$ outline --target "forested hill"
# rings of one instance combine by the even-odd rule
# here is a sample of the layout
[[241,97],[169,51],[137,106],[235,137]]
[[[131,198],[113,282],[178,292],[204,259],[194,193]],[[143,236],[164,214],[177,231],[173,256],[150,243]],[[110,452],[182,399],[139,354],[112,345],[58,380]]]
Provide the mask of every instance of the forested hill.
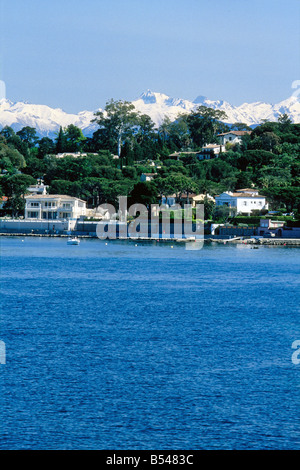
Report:
[[[208,193],[213,196],[224,191],[233,191],[240,188],[256,187],[267,196],[274,209],[299,210],[300,154],[300,124],[293,124],[286,114],[280,116],[277,122],[264,122],[247,135],[243,136],[240,144],[226,146],[226,151],[215,158],[199,161],[195,153],[208,143],[219,143],[218,134],[234,130],[250,130],[246,124],[240,122],[230,126],[223,123],[224,112],[200,106],[193,112],[183,115],[174,122],[166,118],[157,129],[149,116],[138,113],[131,103],[111,100],[106,107],[105,113],[99,111],[94,117],[97,129],[90,138],[86,138],[78,127],[72,124],[60,130],[55,139],[38,138],[35,128],[25,127],[16,133],[8,126],[0,131],[0,195],[9,197],[5,209],[6,213],[22,214],[26,189],[38,179],[43,179],[52,194],[66,194],[85,199],[91,207],[106,202],[116,203],[118,195],[127,195],[134,201],[148,203],[157,202],[162,195],[176,194],[179,201],[183,193]],[[142,173],[153,173],[153,180],[141,184],[140,178]],[[58,158],[56,154],[82,152],[84,156]],[[207,217],[211,216],[214,206],[207,203]]]

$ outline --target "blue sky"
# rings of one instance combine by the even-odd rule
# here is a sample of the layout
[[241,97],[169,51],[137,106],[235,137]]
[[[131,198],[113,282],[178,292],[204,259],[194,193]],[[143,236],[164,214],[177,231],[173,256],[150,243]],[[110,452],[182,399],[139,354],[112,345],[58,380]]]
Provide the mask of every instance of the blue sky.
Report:
[[224,99],[235,105],[260,100],[275,103],[290,96],[293,91],[291,85],[294,80],[300,79],[300,29],[299,22],[300,4],[297,0],[85,0],[0,0],[0,78],[6,82],[7,98],[13,101],[26,100],[32,103],[45,104],[72,112],[103,107],[110,98],[132,100],[148,89],[165,93],[171,96],[193,100],[199,95],[204,95],[212,99]]

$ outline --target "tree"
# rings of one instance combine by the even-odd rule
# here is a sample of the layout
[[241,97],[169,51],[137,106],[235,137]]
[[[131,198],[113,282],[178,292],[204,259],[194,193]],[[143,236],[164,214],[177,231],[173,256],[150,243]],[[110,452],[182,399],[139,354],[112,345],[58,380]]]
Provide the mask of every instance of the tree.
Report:
[[108,202],[111,196],[111,188],[110,181],[102,178],[88,177],[81,180],[81,193],[85,199],[87,199],[90,205],[97,207],[104,202]]
[[67,149],[67,144],[65,135],[63,130],[61,126],[60,129],[58,133],[56,140],[55,138],[56,144],[56,153],[64,153]]
[[[205,106],[199,106],[196,110],[190,113],[187,117],[187,122],[191,136],[193,141],[196,146],[201,147],[205,144],[211,143],[215,141],[217,132],[221,125],[219,121],[228,117],[224,111],[216,110],[209,108]],[[222,130],[224,130],[223,123],[222,125]]]
[[113,99],[106,103],[104,112],[100,111],[95,114],[95,119],[91,120],[96,123],[104,130],[116,147],[119,158],[121,157],[121,150],[124,142],[132,137],[134,128],[138,126],[139,122],[138,117],[138,113],[134,111],[135,108],[133,104],[127,101],[120,101],[122,100],[114,101]]
[[137,142],[137,143],[142,144],[146,141],[149,140],[153,140],[155,137],[154,129],[155,125],[151,118],[148,115],[144,114],[139,116],[138,117],[138,129],[135,137]]
[[58,180],[53,180],[49,188],[49,194],[61,194],[68,195],[74,197],[81,197],[81,185],[79,181],[72,182],[65,180],[60,180],[62,179]]
[[228,219],[234,209],[232,208],[230,208],[226,205],[220,206],[216,205],[214,208],[212,215],[213,220],[216,222],[223,223],[227,222]]
[[157,188],[154,182],[138,182],[134,187],[130,194],[129,199],[129,205],[133,204],[138,203],[144,204],[148,209],[151,204],[157,203]]
[[12,167],[18,169],[22,169],[26,167],[26,162],[24,156],[17,150],[8,146],[8,145],[1,143],[0,144],[0,164],[1,168],[5,169],[9,169],[9,167]]
[[292,123],[292,121],[286,113],[282,114],[280,114],[278,118],[278,122],[280,125],[280,127],[283,132],[287,132],[291,127]]
[[35,184],[36,180],[32,176],[28,175],[20,174],[16,174],[8,177],[3,177],[3,181],[2,185],[4,190],[5,195],[8,197],[8,201],[6,202],[5,209],[11,212],[13,216],[19,215],[24,212],[25,202],[24,195],[26,194],[27,190],[30,185]]
[[274,151],[278,146],[280,142],[280,138],[273,132],[264,132],[261,136],[262,148],[267,151],[274,152]]
[[81,129],[76,126],[72,124],[71,124],[66,128],[64,130],[64,135],[66,146],[66,151],[73,152],[79,152],[82,148],[83,143],[85,142],[86,138],[83,134]]
[[230,130],[243,131],[252,131],[251,127],[244,123],[236,122],[230,126]]
[[26,126],[16,133],[21,139],[23,141],[27,144],[29,148],[34,147],[37,143],[39,139],[36,132],[36,129],[28,126]]
[[163,144],[167,142],[169,134],[170,134],[171,121],[169,117],[167,116],[165,116],[160,126],[159,127],[158,132]]
[[180,115],[177,119],[170,124],[170,128],[169,133],[170,131],[169,139],[175,144],[177,148],[181,150],[188,149],[191,145],[191,137],[188,125],[187,119],[187,115]]
[[16,134],[12,128],[8,126],[6,126],[1,130],[0,135],[1,135],[5,138],[5,142],[8,146],[12,147],[17,150],[25,157],[28,155],[28,144],[20,138],[20,136]]
[[300,187],[288,186],[290,187],[270,187],[263,190],[263,194],[267,196],[267,197],[271,202],[274,208],[280,208],[284,204],[286,208],[287,212],[291,212],[294,208],[298,208],[300,203]]
[[172,181],[166,177],[157,176],[154,180],[159,196],[160,201],[162,201],[163,196],[165,196],[167,197],[168,195],[173,193]]
[[45,155],[54,154],[56,149],[54,142],[49,138],[47,137],[43,137],[43,138],[39,140],[38,145],[39,149],[38,150],[38,158],[43,158]]
[[177,174],[172,174],[166,178],[166,185],[170,188],[170,192],[176,194],[176,198],[178,202],[181,202],[183,193],[187,194],[187,203],[189,203],[189,195],[195,191],[197,191],[198,187],[196,183],[192,178],[176,173]]
[[204,219],[207,220],[211,219],[212,218],[215,206],[215,202],[207,197],[205,197],[202,202],[204,206]]
[[263,150],[245,150],[237,159],[237,167],[243,171],[244,171],[250,167],[254,168],[257,170],[261,168],[262,166],[270,163],[274,157],[273,153]]

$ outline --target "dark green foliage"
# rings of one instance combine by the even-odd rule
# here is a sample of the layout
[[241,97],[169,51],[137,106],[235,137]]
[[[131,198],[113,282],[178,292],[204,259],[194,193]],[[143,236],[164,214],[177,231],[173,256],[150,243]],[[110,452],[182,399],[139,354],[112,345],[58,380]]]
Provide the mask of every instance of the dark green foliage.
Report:
[[38,141],[38,158],[42,159],[45,156],[50,154],[54,154],[56,152],[56,148],[55,144],[50,138],[46,137],[43,138]]
[[56,145],[55,152],[56,154],[61,153],[63,153],[67,151],[67,146],[66,137],[62,128],[61,126],[58,135],[56,139]]
[[25,127],[23,127],[20,131],[16,133],[21,139],[21,140],[27,144],[29,148],[34,147],[37,143],[39,139],[36,133],[36,129],[28,126]]
[[14,174],[14,175],[2,177],[1,182],[2,189],[4,194],[8,197],[8,201],[6,203],[5,208],[7,212],[14,216],[20,215],[24,212],[25,202],[24,196],[26,193],[28,187],[36,182],[32,176],[21,174]]
[[135,185],[130,194],[128,201],[129,206],[133,204],[138,203],[142,204],[148,207],[152,204],[157,203],[157,196],[158,192],[155,183],[151,182],[140,182]]

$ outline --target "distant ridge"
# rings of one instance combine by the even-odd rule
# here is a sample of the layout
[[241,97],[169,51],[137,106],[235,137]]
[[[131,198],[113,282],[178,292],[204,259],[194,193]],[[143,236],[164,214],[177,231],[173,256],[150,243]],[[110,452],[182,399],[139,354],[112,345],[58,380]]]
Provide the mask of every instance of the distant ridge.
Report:
[[[277,121],[279,115],[286,113],[294,123],[300,123],[300,103],[297,96],[292,96],[274,105],[262,102],[244,103],[239,106],[234,106],[224,100],[212,100],[200,95],[192,102],[181,98],[173,98],[165,94],[148,90],[140,95],[138,99],[132,101],[137,111],[150,116],[158,127],[166,116],[173,122],[181,113],[189,113],[201,105],[224,111],[228,118],[224,121],[228,123],[243,122],[250,126],[259,124],[264,119],[271,121]],[[48,106],[21,102],[14,103],[7,99],[1,99],[0,104],[0,128],[11,126],[16,132],[25,126],[35,127],[40,137],[47,136],[51,138],[55,137],[60,126],[65,127],[71,124],[78,126],[86,136],[91,136],[98,126],[90,121],[94,118],[94,111],[83,111],[77,114],[69,114],[59,108],[52,108]]]

